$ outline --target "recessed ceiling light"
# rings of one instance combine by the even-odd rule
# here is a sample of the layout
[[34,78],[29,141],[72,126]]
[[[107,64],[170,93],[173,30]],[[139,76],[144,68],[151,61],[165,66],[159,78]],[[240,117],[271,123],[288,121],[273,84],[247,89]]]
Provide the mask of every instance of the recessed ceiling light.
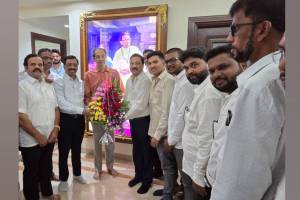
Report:
[[69,28],[69,25],[67,24],[64,25],[65,28]]

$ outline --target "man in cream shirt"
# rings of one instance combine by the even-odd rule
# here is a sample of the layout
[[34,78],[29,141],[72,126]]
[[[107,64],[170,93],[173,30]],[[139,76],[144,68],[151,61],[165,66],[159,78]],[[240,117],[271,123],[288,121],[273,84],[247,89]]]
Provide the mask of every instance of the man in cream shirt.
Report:
[[130,70],[132,74],[126,83],[125,100],[129,101],[129,111],[125,114],[126,119],[129,119],[131,129],[131,133],[133,145],[133,150],[132,152],[135,169],[135,175],[133,179],[129,181],[128,185],[131,187],[135,186],[137,183],[142,182],[142,186],[136,191],[141,194],[146,193],[149,189],[151,185],[153,176],[153,172],[152,168],[153,164],[153,159],[152,155],[154,150],[150,145],[150,137],[148,136],[148,132],[150,120],[149,111],[149,96],[151,84],[151,81],[148,77],[143,71],[144,64],[144,60],[142,56],[138,54],[133,54],[130,58]]
[[53,200],[60,199],[60,195],[53,195],[52,184],[51,186],[52,163],[52,154],[55,142],[57,138],[60,127],[59,124],[59,117],[60,115],[54,89],[52,85],[45,82],[42,77],[43,69],[43,59],[35,54],[28,54],[24,61],[24,65],[28,74],[23,80],[19,82],[19,124],[20,128],[19,137],[19,144],[22,155],[24,165],[23,180],[23,191],[25,199],[36,200],[40,199],[39,194],[39,184],[40,186],[40,191],[45,198]]
[[[157,149],[158,156],[162,164],[162,168],[164,175],[169,166],[166,164],[168,164],[165,160],[164,140],[166,140],[168,125],[168,120],[169,112],[172,96],[174,85],[174,78],[167,72],[165,68],[165,64],[164,55],[159,51],[154,51],[147,56],[149,71],[153,75],[151,88],[150,91],[150,97],[149,101],[150,111],[150,125],[148,133],[151,138],[151,146]],[[172,194],[171,190],[167,182],[165,182],[163,194],[163,199],[169,199]]]

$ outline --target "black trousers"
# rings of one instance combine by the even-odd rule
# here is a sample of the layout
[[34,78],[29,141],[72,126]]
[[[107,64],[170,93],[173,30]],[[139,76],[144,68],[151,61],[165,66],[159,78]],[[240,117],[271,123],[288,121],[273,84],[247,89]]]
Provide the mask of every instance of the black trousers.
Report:
[[146,117],[137,118],[130,120],[131,133],[133,145],[133,158],[135,169],[135,178],[139,180],[144,183],[152,183],[153,175],[153,156],[155,149],[150,146],[150,137],[148,134],[149,125],[150,121],[150,117],[146,115]]
[[41,147],[38,145],[31,147],[20,147],[21,152],[24,165],[23,178],[23,192],[26,200],[36,200],[40,199],[39,196],[39,190],[38,185],[40,185],[41,192],[43,196],[51,196],[53,193],[51,182],[52,169],[51,171],[52,153],[54,148],[54,144],[47,144],[45,147]]
[[73,170],[73,175],[77,176],[81,176],[81,146],[84,134],[85,126],[84,115],[72,115],[61,113],[60,120],[60,128],[61,126],[60,132],[58,138],[59,160],[59,179],[62,181],[67,181],[69,176],[68,163],[68,156],[71,149],[71,158]]

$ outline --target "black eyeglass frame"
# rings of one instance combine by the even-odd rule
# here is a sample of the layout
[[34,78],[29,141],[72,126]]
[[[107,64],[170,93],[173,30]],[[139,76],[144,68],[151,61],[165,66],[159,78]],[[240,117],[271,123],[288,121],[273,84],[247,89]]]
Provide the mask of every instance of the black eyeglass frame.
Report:
[[265,20],[262,20],[258,21],[246,23],[234,24],[232,24],[230,26],[231,36],[234,37],[236,33],[239,29],[241,26],[252,25],[256,25],[264,21]]

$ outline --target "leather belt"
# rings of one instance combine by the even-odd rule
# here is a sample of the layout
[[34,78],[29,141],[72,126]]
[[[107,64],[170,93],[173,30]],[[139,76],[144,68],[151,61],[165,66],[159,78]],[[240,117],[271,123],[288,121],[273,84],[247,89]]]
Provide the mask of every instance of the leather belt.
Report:
[[75,119],[80,118],[84,117],[83,116],[82,114],[73,114],[61,113],[62,115],[66,115],[67,116]]

